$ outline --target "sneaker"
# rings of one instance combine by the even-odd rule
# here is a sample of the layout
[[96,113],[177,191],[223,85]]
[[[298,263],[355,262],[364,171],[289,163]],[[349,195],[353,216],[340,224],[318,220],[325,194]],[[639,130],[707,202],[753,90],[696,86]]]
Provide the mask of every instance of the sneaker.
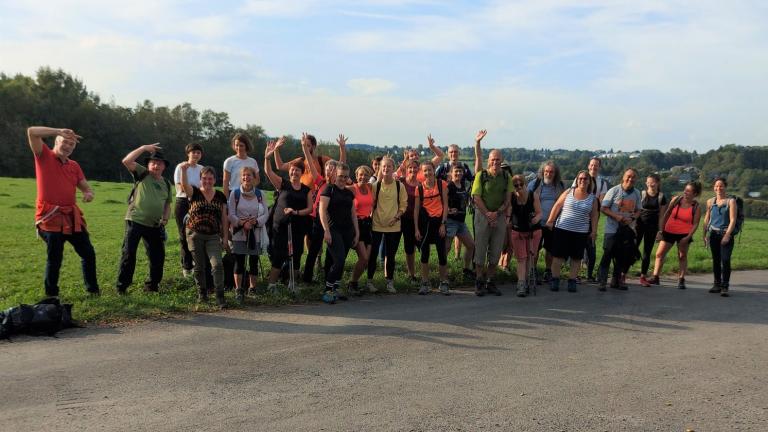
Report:
[[729,289],[728,285],[721,285],[721,289],[720,293],[721,297],[729,297]]
[[573,293],[577,292],[577,287],[578,281],[575,279],[568,279],[567,284],[567,291]]
[[501,296],[502,292],[497,288],[494,281],[489,279],[486,283],[486,291],[490,294],[492,294],[496,296]]
[[660,285],[660,279],[658,275],[655,275],[650,279],[647,281],[652,285]]
[[366,290],[370,293],[372,294],[377,292],[378,291],[377,289],[371,280],[368,280],[366,283]]
[[440,293],[447,296],[450,295],[448,281],[441,281],[439,285],[439,289]]
[[619,289],[620,288],[619,281],[617,277],[612,277],[611,280],[610,284],[610,288],[617,289]]
[[475,279],[475,295],[479,297],[480,297],[484,296],[486,292],[485,287],[485,282],[479,279]]
[[358,282],[354,282],[350,281],[347,286],[347,291],[350,295],[355,296],[360,296],[363,294],[362,293],[359,289]]
[[269,294],[276,294],[277,290],[277,284],[273,283],[272,283],[268,285],[267,289]]
[[685,280],[684,278],[679,278],[677,288],[682,290],[686,289]]
[[528,290],[524,281],[518,281],[517,285],[516,296],[519,297],[526,297],[528,293]]
[[206,292],[205,294],[200,293],[199,295],[198,293],[197,302],[200,303],[206,303],[210,300]]
[[580,284],[582,283],[582,279],[580,275],[579,277],[577,274],[575,281],[576,281],[576,284]]
[[601,291],[605,292],[607,289],[607,281],[602,279],[599,281],[598,290]]
[[466,280],[472,280],[476,279],[476,276],[474,271],[470,269],[466,268],[464,269],[463,270],[463,275]]
[[[709,293],[722,293],[722,287],[720,283],[719,282],[715,282],[709,290]],[[727,289],[726,287],[726,291],[727,293]]]
[[347,296],[341,292],[341,291],[336,288],[334,288],[333,291],[332,290],[334,296],[337,300],[346,301],[348,300],[348,296]]
[[545,270],[545,271],[543,275],[543,282],[545,283],[550,282],[551,278],[552,280],[552,275],[551,270]]
[[559,291],[560,278],[551,278],[550,281],[550,291],[556,292]]
[[329,304],[334,304],[336,301],[336,297],[333,291],[331,290],[326,290],[323,294],[321,298],[324,303]]
[[220,310],[221,309],[225,309],[227,306],[223,291],[219,293],[216,293],[216,303]]
[[243,289],[238,289],[236,293],[236,302],[240,305],[242,306],[244,303],[245,297],[245,293]]
[[183,269],[182,271],[184,279],[185,278],[189,278],[193,276],[193,274],[194,274],[192,269]]
[[430,290],[430,286],[429,286],[428,282],[422,282],[422,283],[418,291],[418,295],[425,295],[429,294]]
[[626,274],[624,273],[622,273],[619,279],[619,289],[624,290],[628,290],[628,285],[626,281]]
[[644,287],[650,287],[651,285],[647,278],[646,279],[645,275],[641,275],[639,281],[640,285]]
[[386,285],[386,291],[391,294],[395,294],[397,292],[394,286],[394,281],[392,280],[387,280]]

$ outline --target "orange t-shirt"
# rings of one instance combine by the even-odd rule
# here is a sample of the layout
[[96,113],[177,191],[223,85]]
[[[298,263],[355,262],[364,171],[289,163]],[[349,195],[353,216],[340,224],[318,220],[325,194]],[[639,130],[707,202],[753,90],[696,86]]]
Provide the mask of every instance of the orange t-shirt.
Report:
[[674,209],[673,208],[663,230],[672,234],[689,234],[693,226],[694,212],[693,213],[694,207],[693,206],[686,208],[678,205]]
[[362,193],[360,185],[354,184],[353,189],[355,197],[354,203],[356,211],[356,214],[359,219],[370,218],[373,207],[373,188],[369,185],[365,185],[366,193]]
[[[300,157],[295,159],[290,162],[292,164],[298,162],[302,162],[304,166],[304,170],[302,175],[300,179],[300,182],[310,188],[313,192],[316,188],[315,179],[311,172],[308,161],[304,157]],[[331,157],[323,155],[318,158],[318,156],[314,157],[317,162],[321,161],[319,169],[321,175],[324,175],[324,167],[328,160],[332,159]]]
[[[425,182],[421,182],[421,186],[423,189],[423,198],[421,204],[427,212],[430,217],[442,217],[443,211],[443,204],[437,182],[436,181],[432,188],[427,187]],[[442,191],[447,191],[447,182],[440,180]]]

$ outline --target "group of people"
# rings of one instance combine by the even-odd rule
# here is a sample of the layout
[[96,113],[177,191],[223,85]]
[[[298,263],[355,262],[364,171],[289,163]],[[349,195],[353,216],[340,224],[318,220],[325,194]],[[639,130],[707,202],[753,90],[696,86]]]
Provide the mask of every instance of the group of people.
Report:
[[[704,212],[704,239],[712,250],[714,282],[711,292],[728,296],[733,238],[739,229],[735,200],[726,193],[727,181],[721,177],[714,181],[715,197],[699,207],[700,183],[688,182],[682,194],[668,200],[663,194],[658,174],[648,174],[643,192],[634,187],[639,175],[632,167],[624,172],[620,184],[613,186],[600,174],[601,160],[594,157],[567,188],[554,161],[544,162],[533,181],[511,173],[500,150],[491,150],[484,167],[481,143],[487,132],[481,129],[475,137],[474,172],[459,159],[459,146],[448,146],[448,160],[430,135],[426,141],[434,156],[422,162],[416,151],[406,151],[399,165],[390,155],[374,158],[369,166],[359,166],[353,173],[346,163],[346,136],[338,135],[339,161],[318,153],[316,137],[305,133],[300,139],[303,156],[284,163],[280,154],[285,138],[267,143],[262,167],[276,194],[273,206],[268,206],[265,192],[259,189],[260,170],[247,135],[237,133],[232,140],[233,155],[224,161],[222,191],[216,189],[216,169],[200,164],[205,151],[195,143],[185,146],[187,159],[176,166],[172,183],[162,175],[170,164],[157,144],[143,145],[128,153],[122,161],[134,180],[125,217],[125,228],[116,286],[117,293],[125,295],[133,281],[138,245],[143,241],[150,266],[144,289],[157,292],[164,273],[166,229],[175,197],[175,221],[179,233],[181,265],[184,276],[194,276],[200,302],[207,302],[211,292],[220,308],[226,305],[224,283],[224,252],[232,254],[235,298],[239,303],[258,289],[259,255],[269,255],[268,290],[275,290],[280,278],[312,282],[322,247],[327,246],[322,272],[325,284],[322,300],[329,303],[381,289],[373,281],[382,254],[386,292],[394,293],[395,257],[403,238],[406,274],[424,296],[432,291],[430,257],[433,246],[437,256],[438,292],[450,295],[446,256],[453,245],[463,252],[463,277],[474,281],[475,295],[502,295],[494,280],[497,269],[515,258],[518,280],[516,295],[524,298],[540,281],[535,269],[542,248],[546,252],[543,279],[553,292],[560,290],[562,265],[569,263],[566,291],[577,292],[582,261],[586,261],[587,279],[598,284],[602,292],[609,287],[626,291],[628,270],[637,258],[642,258],[640,286],[657,284],[667,253],[677,243],[679,265],[678,288],[685,289],[687,253]],[[100,292],[96,275],[96,258],[83,214],[76,202],[76,189],[81,190],[84,203],[95,197],[78,164],[69,158],[81,137],[69,129],[29,127],[28,140],[35,157],[37,184],[36,230],[47,245],[45,295],[59,296],[58,280],[65,241],[70,242],[81,258],[86,290],[96,296]],[[606,217],[602,258],[596,268],[596,236],[600,217]],[[352,249],[358,257],[344,289],[341,285],[346,259]],[[648,274],[654,242],[658,242],[653,273]],[[415,264],[417,249],[421,260],[418,273]],[[54,136],[52,150],[43,140]],[[301,263],[306,243],[308,249],[302,270]],[[466,223],[468,215],[472,218],[472,229]]]

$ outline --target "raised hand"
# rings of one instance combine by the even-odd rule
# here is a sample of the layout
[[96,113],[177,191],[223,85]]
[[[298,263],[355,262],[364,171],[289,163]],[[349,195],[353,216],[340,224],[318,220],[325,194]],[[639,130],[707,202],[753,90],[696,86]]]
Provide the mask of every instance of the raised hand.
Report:
[[83,138],[82,137],[76,134],[73,130],[69,129],[59,129],[58,134],[66,141],[70,141],[74,143],[78,143],[80,138],[81,139]]
[[339,134],[339,136],[336,141],[337,143],[340,147],[344,147],[345,146],[348,139],[348,137],[346,137],[342,134]]
[[475,138],[476,142],[480,142],[487,134],[487,130],[483,129],[484,130],[481,130],[477,133]]
[[161,143],[157,142],[159,143],[148,144],[143,146],[143,150],[152,154],[156,153],[158,151],[162,150],[162,148],[159,144]]
[[182,162],[179,166],[181,170],[186,170],[188,169],[190,165],[188,161],[184,161],[186,162]]
[[429,147],[433,147],[435,143],[435,141],[433,137],[432,137],[430,133],[427,138],[427,140]]
[[274,144],[275,150],[279,149],[281,147],[285,144],[286,140],[285,136],[281,136],[276,142],[273,140],[272,141]]
[[307,145],[309,145],[308,133],[304,132],[302,132],[301,143],[302,146]]
[[276,141],[272,140],[267,143],[267,145],[265,151],[265,159],[269,157],[274,153],[277,148],[277,144]]

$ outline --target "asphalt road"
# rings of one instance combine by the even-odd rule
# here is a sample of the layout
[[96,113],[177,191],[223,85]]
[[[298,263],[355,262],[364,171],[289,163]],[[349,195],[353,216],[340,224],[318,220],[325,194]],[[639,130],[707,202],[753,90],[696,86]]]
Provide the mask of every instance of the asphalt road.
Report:
[[477,298],[469,293],[455,293],[451,297],[406,295],[367,297],[332,306],[317,304],[205,314],[115,328],[74,329],[61,332],[59,338],[20,338],[0,343],[0,431],[106,430],[155,431],[199,430],[452,431],[768,431],[768,271],[735,272],[730,299],[706,293],[708,277],[689,277],[689,290],[678,291],[668,279],[665,286],[599,293],[594,286],[582,285],[576,294],[539,289],[538,296],[519,300],[507,286],[503,297]]

